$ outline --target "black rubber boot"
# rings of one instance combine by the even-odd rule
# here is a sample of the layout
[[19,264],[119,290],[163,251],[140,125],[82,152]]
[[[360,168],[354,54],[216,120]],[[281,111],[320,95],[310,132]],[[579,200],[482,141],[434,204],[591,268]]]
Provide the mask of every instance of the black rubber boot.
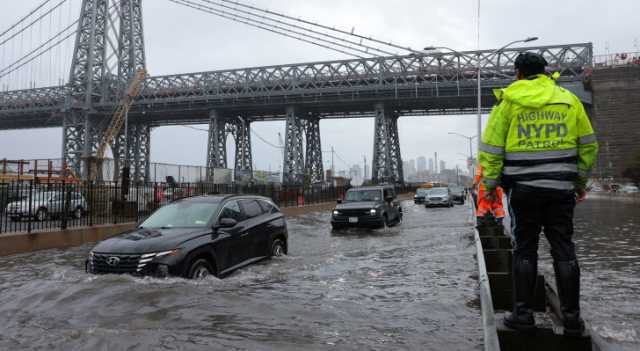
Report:
[[514,295],[513,312],[505,317],[504,322],[505,326],[523,332],[529,332],[535,330],[535,322],[533,312],[534,298],[534,294],[537,275],[537,261],[534,261],[529,258],[514,259],[512,276]]
[[580,337],[583,333],[585,328],[584,323],[580,316],[579,298],[580,292],[580,272],[578,262],[574,260],[570,261],[566,261],[554,262],[554,268],[557,288],[560,301],[564,328],[564,336]]

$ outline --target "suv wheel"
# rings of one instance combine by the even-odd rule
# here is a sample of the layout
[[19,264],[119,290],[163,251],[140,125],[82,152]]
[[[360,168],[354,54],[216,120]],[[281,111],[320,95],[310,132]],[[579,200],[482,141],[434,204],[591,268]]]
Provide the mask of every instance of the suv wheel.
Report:
[[79,206],[73,212],[73,217],[76,219],[81,219],[83,214],[83,208]]
[[36,212],[35,217],[36,220],[41,222],[46,220],[47,218],[47,210],[43,208],[41,208]]
[[208,276],[213,275],[213,270],[209,262],[205,259],[199,259],[193,262],[188,272],[187,277],[190,279],[202,280]]
[[282,239],[277,239],[273,241],[271,249],[271,256],[274,257],[279,257],[285,255],[285,245]]

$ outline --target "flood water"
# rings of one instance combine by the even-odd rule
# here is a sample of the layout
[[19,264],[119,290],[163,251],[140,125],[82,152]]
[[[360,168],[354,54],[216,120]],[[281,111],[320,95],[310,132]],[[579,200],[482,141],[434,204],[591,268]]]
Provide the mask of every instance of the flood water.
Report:
[[[245,268],[222,280],[212,278],[199,282],[173,278],[164,280],[123,276],[89,276],[83,272],[83,263],[91,245],[63,251],[53,250],[0,259],[0,350],[311,350],[482,350],[482,326],[477,295],[477,272],[468,206],[457,206],[452,209],[427,209],[405,201],[405,220],[401,226],[380,231],[356,231],[335,235],[330,230],[328,213],[311,214],[289,220],[289,255]],[[598,282],[599,286],[616,284],[618,276]]]
[[[603,339],[604,344],[612,349],[631,350],[640,350],[640,198],[633,201],[622,199],[621,198],[592,197],[577,206],[575,217],[575,240],[581,268],[581,304],[584,316],[597,336]],[[553,270],[546,240],[542,239],[543,247],[540,251],[542,268],[551,280],[553,275]]]

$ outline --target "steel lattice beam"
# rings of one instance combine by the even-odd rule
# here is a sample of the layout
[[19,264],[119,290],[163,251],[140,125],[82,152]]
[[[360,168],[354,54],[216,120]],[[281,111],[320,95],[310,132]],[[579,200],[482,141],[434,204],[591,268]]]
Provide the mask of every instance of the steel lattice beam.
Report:
[[306,140],[305,161],[305,181],[312,184],[324,181],[324,177],[323,158],[320,133],[320,120],[319,116],[312,116],[304,120],[305,140]]
[[[419,100],[426,97],[453,96],[471,96],[475,94],[476,66],[478,58],[483,62],[483,87],[505,86],[513,80],[508,77],[513,75],[513,61],[521,51],[533,51],[542,54],[550,64],[550,69],[561,72],[560,82],[582,82],[591,67],[592,55],[592,44],[576,44],[508,49],[498,55],[489,58],[490,50],[464,52],[465,56],[452,53],[398,56],[262,67],[151,77],[146,80],[143,93],[134,109],[151,112],[155,109],[165,109],[172,104],[181,109],[185,105],[202,104],[204,108],[230,108],[235,106],[260,105],[279,99],[284,107],[292,102],[327,100],[341,96],[353,99],[381,98],[392,100],[401,98]],[[49,88],[0,93],[0,115],[36,113],[47,109],[54,111],[60,108],[65,87]],[[106,101],[96,108],[107,111],[113,107],[113,101]]]
[[403,183],[403,178],[402,161],[400,151],[398,129],[397,122],[398,114],[388,109],[384,104],[379,103],[375,105],[374,147],[372,169],[372,180],[376,183],[383,182],[394,183]]
[[226,122],[223,117],[219,115],[218,111],[212,110],[210,113],[208,145],[207,160],[207,180],[213,180],[215,168],[227,168],[227,154],[226,149],[227,133]]
[[235,178],[239,180],[249,180],[253,178],[252,156],[251,141],[250,122],[243,118],[239,117],[234,121],[235,129],[234,127],[235,151]]
[[284,154],[283,177],[283,183],[290,185],[302,185],[304,181],[304,154],[303,145],[304,131],[302,121],[297,115],[297,111],[295,107],[290,106],[286,108],[285,143]]

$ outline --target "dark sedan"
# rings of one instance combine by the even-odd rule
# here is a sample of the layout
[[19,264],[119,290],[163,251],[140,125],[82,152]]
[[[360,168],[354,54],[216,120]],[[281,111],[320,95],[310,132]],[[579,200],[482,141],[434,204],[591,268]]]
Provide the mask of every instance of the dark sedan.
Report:
[[135,229],[99,243],[92,250],[86,263],[87,271],[91,273],[122,273],[163,277],[167,275],[201,279],[208,275],[223,276],[238,268],[266,258],[287,254],[288,236],[285,218],[276,205],[268,198],[256,196],[227,195],[229,196],[206,196],[189,198],[176,201],[160,208]]

